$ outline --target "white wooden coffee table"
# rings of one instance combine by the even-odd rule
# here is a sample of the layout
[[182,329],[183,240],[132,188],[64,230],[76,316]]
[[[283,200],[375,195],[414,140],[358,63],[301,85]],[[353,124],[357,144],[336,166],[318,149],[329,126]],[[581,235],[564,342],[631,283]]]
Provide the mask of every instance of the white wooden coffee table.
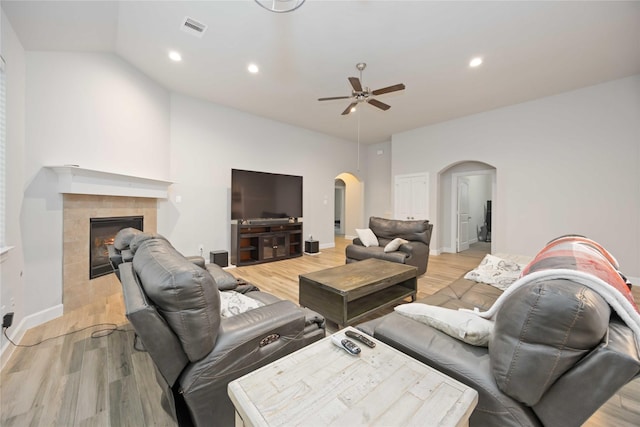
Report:
[[[236,409],[236,425],[243,426],[370,426],[468,426],[468,420],[477,403],[478,395],[476,391],[457,381],[376,340],[372,339],[377,345],[373,349],[357,342],[362,351],[359,356],[353,356],[331,343],[327,337],[229,383],[228,393]],[[343,335],[345,329],[336,333]]]

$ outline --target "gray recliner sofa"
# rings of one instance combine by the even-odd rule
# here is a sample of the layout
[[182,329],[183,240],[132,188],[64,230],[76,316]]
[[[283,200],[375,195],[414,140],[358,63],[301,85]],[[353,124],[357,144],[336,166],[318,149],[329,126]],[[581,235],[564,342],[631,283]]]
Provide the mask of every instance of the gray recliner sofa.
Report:
[[[633,331],[598,293],[588,286],[570,279],[555,279],[526,284],[506,294],[494,319],[495,323],[488,347],[470,345],[418,320],[394,312],[359,325],[359,329],[478,391],[480,399],[470,418],[470,425],[479,427],[540,426],[580,426],[624,385],[640,375],[640,358],[638,340]],[[462,308],[488,310],[503,293],[498,288],[461,277],[445,288],[416,302],[454,309]],[[551,260],[547,257],[538,264],[546,268]]]
[[[376,258],[388,261],[406,264],[418,267],[417,276],[425,273],[427,269],[430,249],[430,242],[433,226],[426,220],[398,220],[375,217],[369,217],[369,227],[378,239],[379,245],[366,247],[359,238],[355,238],[352,243],[345,248],[346,264],[370,258]],[[395,238],[406,239],[408,243],[401,245],[396,251],[384,252],[385,246]]]
[[227,383],[325,336],[324,318],[311,310],[301,308],[289,301],[285,301],[250,286],[243,295],[264,305],[229,317],[221,317],[221,288],[237,289],[235,278],[215,265],[216,280],[212,274],[184,257],[165,238],[144,233],[136,234],[129,243],[133,261],[119,263],[119,268],[127,317],[156,367],[156,378],[163,391],[163,407],[182,425],[211,426],[228,426],[234,424],[234,407],[227,394]]

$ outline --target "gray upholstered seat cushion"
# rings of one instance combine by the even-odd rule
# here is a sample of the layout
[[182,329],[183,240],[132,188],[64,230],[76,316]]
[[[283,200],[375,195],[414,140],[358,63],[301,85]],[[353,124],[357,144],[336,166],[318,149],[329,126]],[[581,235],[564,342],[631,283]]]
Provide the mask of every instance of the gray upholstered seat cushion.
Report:
[[190,361],[196,361],[202,358],[212,350],[216,342],[220,321],[220,298],[217,287],[211,275],[205,270],[190,262],[172,247],[169,242],[161,238],[151,238],[143,241],[137,249],[133,262],[134,268],[147,294],[157,307],[160,313],[180,340],[183,348]]
[[238,285],[237,279],[232,275],[216,264],[207,264],[206,267],[207,271],[211,274],[217,286],[220,291],[231,290],[235,289]]
[[404,263],[408,255],[406,253],[398,251],[385,253],[384,250],[384,246],[373,246],[367,247],[355,245],[348,245],[346,248],[346,257],[355,260],[362,260],[370,258],[375,258],[400,263]]
[[586,287],[564,279],[558,279],[523,286],[511,294],[504,302],[496,316],[494,332],[490,341],[489,350],[493,373],[499,388],[505,393],[529,406],[535,405],[554,382],[601,342],[607,331],[611,312],[610,308],[603,298],[594,291]]

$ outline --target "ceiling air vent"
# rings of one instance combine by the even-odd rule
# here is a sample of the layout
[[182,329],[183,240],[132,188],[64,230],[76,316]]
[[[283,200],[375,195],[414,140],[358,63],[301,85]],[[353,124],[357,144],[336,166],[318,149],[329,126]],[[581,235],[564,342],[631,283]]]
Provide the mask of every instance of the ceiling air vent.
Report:
[[207,26],[189,17],[185,17],[181,26],[181,28],[184,32],[188,33],[197,37],[202,37],[206,30]]

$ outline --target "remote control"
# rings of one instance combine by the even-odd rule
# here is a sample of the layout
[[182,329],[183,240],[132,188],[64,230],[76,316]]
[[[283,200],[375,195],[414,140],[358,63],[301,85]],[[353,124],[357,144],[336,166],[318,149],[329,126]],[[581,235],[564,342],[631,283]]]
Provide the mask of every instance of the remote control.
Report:
[[349,353],[353,355],[359,355],[361,349],[352,341],[348,339],[344,338],[340,336],[334,335],[331,339],[335,346],[342,348]]
[[376,344],[372,341],[370,340],[362,334],[359,333],[351,330],[348,330],[344,333],[347,337],[355,339],[363,343],[369,347],[374,348]]

